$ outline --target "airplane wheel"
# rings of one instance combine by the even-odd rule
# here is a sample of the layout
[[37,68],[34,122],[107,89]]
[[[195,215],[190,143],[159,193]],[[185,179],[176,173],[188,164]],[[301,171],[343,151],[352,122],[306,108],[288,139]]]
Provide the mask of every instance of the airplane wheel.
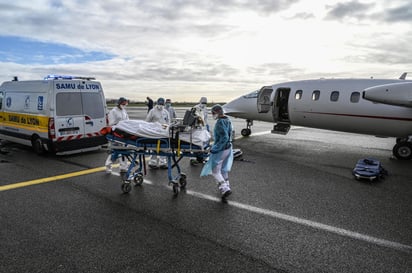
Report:
[[251,129],[245,128],[241,130],[241,135],[245,137],[248,136],[250,136],[251,132]]
[[393,154],[397,159],[402,160],[408,160],[412,159],[412,144],[409,142],[400,142],[396,144],[393,149]]

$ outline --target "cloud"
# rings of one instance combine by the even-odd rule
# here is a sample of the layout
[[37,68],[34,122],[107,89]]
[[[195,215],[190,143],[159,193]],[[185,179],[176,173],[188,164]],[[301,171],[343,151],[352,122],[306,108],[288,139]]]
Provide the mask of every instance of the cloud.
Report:
[[342,20],[346,18],[353,18],[361,20],[367,17],[368,12],[373,8],[375,4],[373,3],[367,3],[365,4],[358,1],[351,1],[343,3],[338,3],[334,5],[329,5],[327,6],[329,10],[327,14],[326,19],[333,20]]
[[355,1],[321,0],[313,2],[308,1],[268,0],[180,0],[158,1],[134,0],[107,0],[103,1],[79,0],[15,0],[0,3],[0,22],[4,27],[0,29],[0,38],[15,37],[20,43],[13,50],[9,39],[5,50],[3,42],[0,46],[0,80],[9,80],[14,74],[23,79],[39,79],[48,74],[69,74],[81,76],[94,76],[103,83],[108,96],[146,97],[146,91],[155,95],[175,94],[174,100],[197,100],[200,92],[203,96],[208,92],[216,98],[229,98],[271,83],[308,77],[345,76],[361,76],[367,73],[365,67],[379,71],[403,69],[412,63],[407,56],[412,56],[408,50],[412,40],[409,30],[411,10],[405,1]]
[[334,20],[355,19],[359,21],[374,21],[378,23],[394,23],[399,22],[403,23],[412,21],[412,7],[409,1],[393,1],[388,4],[388,3],[381,4],[378,2],[363,3],[355,0],[343,3],[338,3],[334,5],[328,5],[328,13],[325,19]]
[[412,8],[411,3],[405,3],[395,8],[391,8],[386,11],[385,14],[385,18],[387,22],[412,22]]

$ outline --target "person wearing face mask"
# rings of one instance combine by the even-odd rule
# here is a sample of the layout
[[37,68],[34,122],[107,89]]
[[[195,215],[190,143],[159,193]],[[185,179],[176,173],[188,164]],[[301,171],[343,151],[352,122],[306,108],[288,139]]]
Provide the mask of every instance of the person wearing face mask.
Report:
[[[128,114],[126,110],[126,105],[128,104],[128,100],[124,97],[120,97],[118,100],[117,104],[108,114],[108,125],[111,126],[118,124],[119,121],[124,120],[128,120],[129,118]],[[109,155],[106,160],[105,165],[106,169],[106,173],[110,174],[112,171],[112,163],[111,155]],[[127,171],[127,161],[122,157],[119,158],[120,168],[120,172],[122,173]]]
[[170,123],[170,118],[169,113],[165,108],[165,99],[163,98],[159,98],[154,108],[150,110],[148,114],[147,113],[146,121],[149,122],[157,122],[161,124],[165,124],[169,125]]
[[[163,98],[158,98],[156,106],[152,109],[151,109],[147,115],[146,120],[148,122],[157,122],[163,125],[170,125],[170,118],[169,113],[164,107],[165,103],[165,99]],[[167,158],[163,156],[152,155],[149,161],[149,167],[154,168],[167,168]]]
[[213,117],[216,121],[213,132],[214,138],[214,142],[211,148],[209,159],[201,171],[201,176],[206,176],[212,174],[216,181],[221,195],[222,201],[227,202],[226,198],[232,193],[231,190],[228,175],[231,169],[233,162],[232,135],[232,125],[231,121],[224,113],[221,105],[217,104],[212,107],[211,110]]
[[173,108],[171,103],[171,99],[166,99],[165,109],[169,112],[169,116],[171,121],[176,119],[177,115],[176,117],[176,112],[174,108]]
[[198,104],[193,107],[196,111],[195,110],[195,115],[200,119],[200,123],[202,123],[206,128],[209,132],[208,115],[207,102],[207,98],[202,96]]

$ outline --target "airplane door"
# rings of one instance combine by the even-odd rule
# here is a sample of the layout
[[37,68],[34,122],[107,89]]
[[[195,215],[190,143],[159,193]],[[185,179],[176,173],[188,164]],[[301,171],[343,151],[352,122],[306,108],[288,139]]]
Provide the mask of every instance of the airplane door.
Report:
[[271,86],[264,86],[259,90],[257,100],[257,107],[258,113],[267,113],[270,111],[272,104],[270,100],[273,90]]
[[289,123],[290,121],[289,117],[288,102],[290,92],[290,88],[278,88],[276,91],[274,101],[275,101],[273,109],[273,113],[274,121],[276,122],[280,122]]

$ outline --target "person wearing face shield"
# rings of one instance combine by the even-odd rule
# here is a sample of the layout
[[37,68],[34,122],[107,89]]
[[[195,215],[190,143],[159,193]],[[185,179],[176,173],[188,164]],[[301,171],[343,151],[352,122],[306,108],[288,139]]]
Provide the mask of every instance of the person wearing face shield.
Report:
[[208,118],[207,99],[206,97],[201,97],[201,98],[198,104],[193,107],[196,111],[195,110],[195,115],[200,119],[200,123],[204,126],[205,126],[208,131],[210,131],[209,129]]
[[[125,97],[120,97],[117,102],[117,104],[113,109],[112,108],[108,114],[108,125],[111,126],[118,124],[119,121],[124,120],[128,120],[129,118],[126,108],[128,101]],[[127,170],[127,162],[126,160],[123,156],[119,158],[120,168],[120,173],[126,172]],[[105,165],[106,169],[106,173],[110,174],[112,171],[112,163],[111,155],[109,155],[106,160]]]
[[[169,112],[164,108],[165,104],[165,99],[163,98],[158,98],[156,106],[152,109],[151,109],[147,115],[146,120],[148,122],[157,122],[161,124],[166,126],[170,125],[171,120],[169,114]],[[149,167],[154,168],[167,168],[167,158],[163,156],[152,155],[149,161]]]
[[223,202],[226,202],[226,198],[232,193],[231,190],[228,175],[231,169],[233,162],[232,135],[232,124],[230,119],[224,113],[221,105],[217,104],[212,107],[211,110],[213,117],[216,121],[213,132],[214,138],[214,142],[211,148],[209,159],[202,169],[201,176],[206,176],[212,174],[218,185],[221,196]]

